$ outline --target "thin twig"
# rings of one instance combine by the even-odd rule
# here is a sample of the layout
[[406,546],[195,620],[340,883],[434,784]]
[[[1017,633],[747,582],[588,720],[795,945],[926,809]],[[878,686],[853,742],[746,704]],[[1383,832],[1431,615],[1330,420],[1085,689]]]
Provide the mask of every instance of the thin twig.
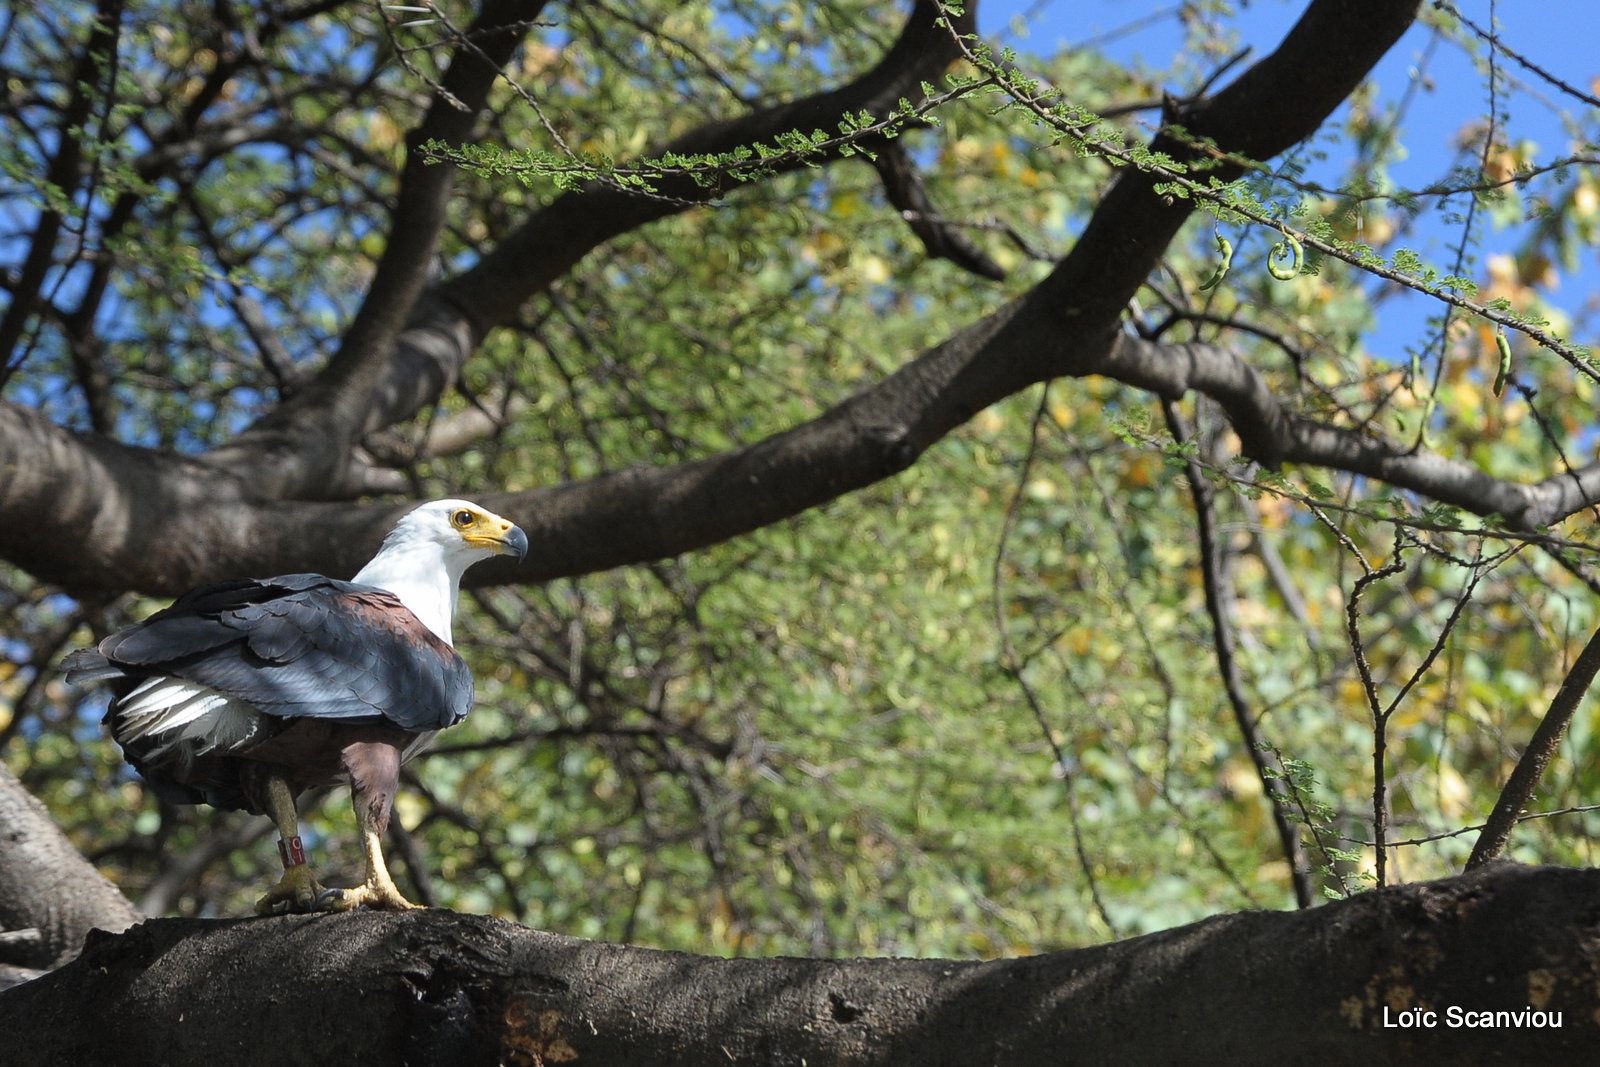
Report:
[[1040,698],[1023,673],[1025,664],[1018,656],[1006,622],[1004,589],[1002,572],[1007,545],[1016,525],[1024,487],[1038,452],[1041,423],[1048,411],[1049,382],[1042,387],[1039,404],[1030,426],[1029,444],[1018,475],[1018,483],[1004,517],[992,567],[992,589],[994,620],[1001,645],[1001,667],[1020,688],[1054,760],[1054,768],[1061,775],[1067,795],[1067,811],[1074,850],[1097,914],[1113,937],[1120,936],[1101,895],[1094,869],[1083,843],[1075,796],[1075,781],[1066,753],[1055,737]]
[[[1437,339],[1438,355],[1428,387],[1428,406],[1417,427],[1413,450],[1425,448],[1433,402],[1439,390],[1449,352],[1450,334],[1456,308],[1447,303],[1440,318]],[[1488,124],[1478,162],[1478,177],[1481,182],[1487,173],[1498,129],[1498,112],[1499,72],[1495,61],[1494,40],[1491,36],[1488,60]],[[1473,242],[1475,224],[1480,203],[1479,195],[1471,195],[1469,199],[1458,242],[1455,247],[1450,275],[1461,276],[1466,260],[1467,250]],[[1490,2],[1491,24],[1494,20],[1494,0]],[[1411,382],[1412,391],[1420,390],[1420,383]]]
[[1396,526],[1393,558],[1389,564],[1373,570],[1359,551],[1355,556],[1365,572],[1356,579],[1346,606],[1347,633],[1373,722],[1373,824],[1376,853],[1375,868],[1376,884],[1381,888],[1386,884],[1387,862],[1387,782],[1386,773],[1387,723],[1393,708],[1383,709],[1361,637],[1359,626],[1359,605],[1362,595],[1369,586],[1406,570],[1400,528]]
[[[1489,823],[1480,823],[1418,837],[1389,841],[1389,847],[1394,848],[1424,845],[1461,836],[1484,829]],[[1516,816],[1515,823],[1520,823],[1565,816],[1600,811],[1600,804],[1576,805],[1554,810],[1522,813]],[[1348,844],[1372,847],[1375,842],[1361,838],[1342,836],[1341,840]]]
[[[1210,484],[1198,461],[1185,456],[1185,469],[1196,516],[1200,565],[1217,666],[1238,729],[1270,807],[1284,857],[1288,863],[1298,908],[1308,908],[1315,901],[1309,865],[1297,825],[1288,816],[1288,805],[1291,801],[1284,784],[1282,767],[1271,768],[1246,692],[1244,680],[1234,654],[1235,638],[1223,595],[1222,552],[1217,536],[1214,502]],[[1162,411],[1173,440],[1181,446],[1190,440],[1188,429],[1174,402],[1163,400]]]
[[[1505,44],[1493,29],[1486,30],[1468,17],[1447,0],[1435,0],[1435,7],[1450,13],[1490,46],[1490,61],[1496,50],[1561,92],[1591,107],[1600,108],[1600,99],[1561,79]],[[1491,7],[1491,28],[1494,22],[1493,11]]]

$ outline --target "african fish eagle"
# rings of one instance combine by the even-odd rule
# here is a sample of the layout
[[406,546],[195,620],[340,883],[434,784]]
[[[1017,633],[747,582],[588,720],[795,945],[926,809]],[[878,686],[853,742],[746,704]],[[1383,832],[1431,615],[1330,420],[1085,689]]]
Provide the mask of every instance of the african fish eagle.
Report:
[[[379,843],[389,821],[402,762],[424,746],[433,733],[463,720],[473,700],[470,670],[453,649],[451,625],[462,573],[475,562],[499,554],[526,556],[528,538],[515,524],[465,500],[448,499],[422,504],[399,520],[373,559],[348,582],[311,574],[227,581],[194,589],[160,612],[68,657],[63,663],[70,683],[108,683],[114,695],[104,719],[127,759],[159,796],[169,801],[264,813],[277,825],[284,875],[255,905],[258,912],[345,910],[357,907],[412,908],[388,875]],[[310,874],[298,830],[296,798],[305,789],[334,782],[347,776],[365,852],[366,877],[354,890],[325,890]]]

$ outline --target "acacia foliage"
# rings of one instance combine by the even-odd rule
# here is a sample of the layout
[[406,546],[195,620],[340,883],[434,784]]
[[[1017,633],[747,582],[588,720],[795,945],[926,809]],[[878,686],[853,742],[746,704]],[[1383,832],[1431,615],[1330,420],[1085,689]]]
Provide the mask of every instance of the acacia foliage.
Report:
[[[783,523],[673,561],[471,595],[458,638],[479,677],[480,707],[409,773],[400,866],[424,898],[572,934],[733,953],[997,955],[1156,929],[1221,910],[1292,903],[1292,878],[1255,761],[1286,782],[1315,890],[1349,894],[1374,877],[1374,717],[1427,662],[1384,726],[1390,837],[1426,838],[1476,823],[1594,623],[1585,512],[1540,537],[1348,474],[1250,463],[1216,404],[1190,399],[1171,423],[1148,392],[1092,377],[1038,386],[980,412],[900,475]],[[439,409],[366,443],[407,494],[474,496],[715,454],[810,420],[1040,280],[1072,243],[1115,173],[1113,128],[1137,144],[1157,120],[1160,91],[1196,92],[1238,43],[1222,5],[1193,5],[1168,67],[1129,67],[1100,45],[1025,59],[1023,72],[1070,89],[1071,114],[1010,105],[1038,89],[1013,81],[947,101],[874,153],[905,150],[940,216],[994,265],[999,281],[929,253],[867,156],[736,183],[710,206],[656,220],[581,261],[483,344]],[[1493,121],[1464,93],[1455,129],[1417,129],[1401,86],[1359,93],[1314,142],[1207,199],[1127,317],[1130,333],[1227,346],[1298,411],[1474,463],[1502,478],[1542,477],[1583,464],[1593,448],[1592,379],[1515,330],[1519,323],[1576,344],[1593,329],[1554,275],[1580,266],[1598,214],[1593,112],[1580,89],[1552,87],[1444,10],[1404,44],[1474,57]],[[107,380],[85,374],[68,325],[38,319],[6,381],[7,399],[132,443],[196,454],[226,442],[296,389],[336,346],[377,266],[404,139],[449,53],[445,23],[389,28],[364,4],[297,7],[229,89],[230,108],[181,168],[139,170],[221,68],[212,5],[128,5],[117,63],[83,126],[96,179],[85,201],[62,208],[119,268],[95,336]],[[879,4],[552,6],[513,56],[451,207],[438,269],[447,276],[493,247],[560,184],[548,163],[515,170],[494,147],[536,145],[597,175],[711,119],[812,92],[878,60],[905,16]],[[157,912],[240,914],[274,862],[259,821],[156,806],[99,737],[95,709],[51,679],[61,649],[160,602],[126,597],[101,614],[7,570],[4,755],[93,859]],[[47,140],[22,134],[71,103],[70,67],[93,23],[9,7],[7,175],[20,229],[50,206]],[[1573,808],[1594,794],[1593,723],[1580,715],[1540,795],[1540,809]],[[1518,830],[1518,859],[1587,863],[1593,817],[1574,811]],[[1416,289],[1450,292],[1511,323],[1512,371],[1496,397],[1501,324],[1420,296],[1432,317],[1398,338],[1378,327]],[[1473,839],[1464,834],[1390,850],[1390,880],[1458,869]],[[1236,654],[1245,713],[1270,749],[1261,756],[1240,733],[1213,647],[1219,619]],[[1534,146],[1516,132],[1536,88],[1553,94],[1571,144]],[[1213,494],[1221,610],[1208,609],[1192,486]],[[1454,139],[1460,150],[1427,187],[1390,177],[1401,156]],[[318,856],[354,868],[341,796],[316,819]],[[1281,229],[1299,233],[1308,252],[1301,275],[1281,283],[1262,264]],[[56,272],[63,304],[92,280],[90,256]],[[111,225],[121,197],[139,201],[137,233]],[[957,78],[998,78],[976,51]],[[1228,272],[1217,275],[1221,233],[1233,250]],[[1115,117],[1085,134],[1085,113]]]

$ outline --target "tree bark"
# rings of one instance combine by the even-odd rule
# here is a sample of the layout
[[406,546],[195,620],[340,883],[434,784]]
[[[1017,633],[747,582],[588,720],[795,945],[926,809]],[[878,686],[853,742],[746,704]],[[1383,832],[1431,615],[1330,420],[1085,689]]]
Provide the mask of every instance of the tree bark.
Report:
[[[94,938],[79,961],[0,996],[0,1062],[17,1065],[73,1063],[330,1063],[877,1064],[1248,1063],[1387,1064],[1508,1061],[1592,1062],[1600,1050],[1600,942],[1593,927],[1600,872],[1498,865],[1443,881],[1390,888],[1303,912],[1243,912],[1109,945],[997,961],[717,959],[575,940],[493,919],[438,910],[219,921],[152,919],[121,935]],[[1451,1010],[1546,1013],[1494,1027],[1452,1025]],[[1433,1025],[1395,1026],[1413,1011],[1434,1012]]]
[[121,931],[141,918],[123,894],[100,875],[55,825],[48,813],[4,765],[0,763],[0,931],[19,935],[0,940],[0,963],[40,969],[61,965],[78,954],[90,929]]
[[[533,212],[477,264],[425,294],[419,291],[447,197],[448,170],[409,167],[395,225],[406,222],[395,296],[375,282],[360,327],[323,371],[257,424],[203,457],[176,455],[68,429],[20,405],[0,403],[0,557],[79,595],[128,589],[171,595],[219,578],[310,570],[343,577],[360,568],[404,505],[323,503],[356,495],[384,480],[351,443],[435,403],[488,333],[606,240],[716,195],[687,181],[663,187],[664,197],[638,197],[596,182]],[[1067,258],[1031,291],[907,361],[904,367],[812,421],[743,447],[676,465],[610,472],[586,481],[481,501],[529,528],[536,546],[520,570],[507,564],[474,570],[472,583],[533,582],[679,555],[777,522],[898,473],[976,412],[1029,386],[1057,376],[1104,375],[1172,399],[1192,389],[1217,398],[1235,425],[1248,456],[1268,465],[1292,461],[1361,475],[1536,531],[1600,500],[1600,464],[1524,482],[1498,478],[1468,463],[1293,413],[1244,359],[1219,345],[1155,345],[1121,333],[1123,311],[1193,210],[1193,202],[1157,193],[1163,176],[1131,166],[1122,170]],[[1172,106],[1167,119],[1188,136],[1162,131],[1147,147],[1165,158],[1212,165],[1206,177],[1235,177],[1241,157],[1269,158],[1310,136],[1414,22],[1416,0],[1315,0],[1280,46],[1215,94]],[[846,112],[886,113],[947,67],[973,23],[973,4],[947,28],[935,24],[936,4],[920,0],[880,64],[836,89],[700,126],[666,146],[678,152],[715,151],[770,139],[788,128],[828,127]],[[481,104],[523,18],[539,6],[497,2],[485,7],[483,27],[510,26],[492,49],[446,76],[452,98]],[[414,134],[460,136],[474,120],[437,102]],[[1196,147],[1189,137],[1208,138],[1218,156]]]
[[[979,410],[1052,377],[1104,375],[1173,400],[1192,389],[1220,400],[1250,456],[1266,465],[1295,462],[1356,473],[1534,531],[1600,500],[1600,464],[1524,482],[1498,478],[1470,464],[1292,413],[1247,361],[1219,345],[1153,345],[1120,332],[1124,309],[1193,211],[1193,202],[1157,193],[1162,174],[1124,167],[1065,260],[1031,291],[907,361],[900,369],[807,423],[730,451],[671,465],[614,471],[580,482],[480,500],[528,528],[535,549],[519,569],[505,561],[473,570],[471,584],[528,583],[676,556],[777,522],[899,473]],[[409,242],[401,297],[374,290],[362,316],[387,325],[361,328],[322,372],[256,425],[202,457],[171,454],[67,429],[21,406],[0,403],[0,557],[78,595],[128,590],[175,595],[207,580],[307,570],[345,577],[361,567],[406,504],[324,503],[364,492],[378,472],[350,446],[361,436],[396,424],[438,400],[488,333],[605,241],[718,194],[684,179],[647,198],[595,182],[535,211],[475,266],[419,296],[433,241]],[[1211,169],[1193,172],[1226,181],[1242,172],[1238,158],[1268,159],[1310,136],[1414,22],[1417,0],[1314,0],[1280,46],[1215,94],[1172,106],[1167,130],[1150,141],[1150,152]],[[834,124],[846,112],[886,113],[946,68],[973,27],[974,4],[945,28],[931,0],[919,0],[880,64],[836,89],[700,126],[665,147],[686,154],[769,141],[784,130]],[[408,238],[437,231],[448,187],[447,171],[410,168],[398,222],[422,220]],[[512,38],[498,33],[495,54],[447,76],[452,95],[480,103]],[[457,135],[473,125],[440,104],[414,133]],[[484,27],[513,25],[537,8],[497,2],[485,8]]]

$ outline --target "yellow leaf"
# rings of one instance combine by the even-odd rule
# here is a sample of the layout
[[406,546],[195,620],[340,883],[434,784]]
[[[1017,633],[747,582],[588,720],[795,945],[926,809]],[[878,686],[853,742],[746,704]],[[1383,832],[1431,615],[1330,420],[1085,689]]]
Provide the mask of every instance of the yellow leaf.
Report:
[[1600,194],[1593,184],[1585,183],[1577,186],[1572,196],[1572,210],[1575,217],[1586,220],[1594,216],[1600,209]]
[[891,275],[888,263],[881,257],[874,255],[866,255],[859,258],[857,262],[857,269],[865,282],[874,285],[880,285],[888,281]]
[[1147,488],[1154,482],[1156,470],[1160,461],[1153,454],[1143,453],[1134,458],[1123,471],[1119,479],[1120,485],[1124,488]]
[[1070,629],[1063,634],[1059,640],[1060,645],[1069,653],[1074,656],[1081,657],[1087,655],[1092,647],[1094,639],[1094,632],[1092,628],[1084,626],[1078,626]]
[[1448,819],[1454,820],[1463,818],[1471,811],[1476,810],[1471,788],[1452,766],[1444,765],[1439,770],[1438,797],[1440,813]]
[[1037,501],[1048,501],[1055,498],[1057,491],[1055,483],[1045,478],[1036,478],[1029,481],[1025,487],[1025,492],[1028,498]]
[[831,204],[831,213],[836,217],[842,219],[848,218],[860,213],[864,206],[863,202],[860,196],[853,192],[845,192],[835,197]]

